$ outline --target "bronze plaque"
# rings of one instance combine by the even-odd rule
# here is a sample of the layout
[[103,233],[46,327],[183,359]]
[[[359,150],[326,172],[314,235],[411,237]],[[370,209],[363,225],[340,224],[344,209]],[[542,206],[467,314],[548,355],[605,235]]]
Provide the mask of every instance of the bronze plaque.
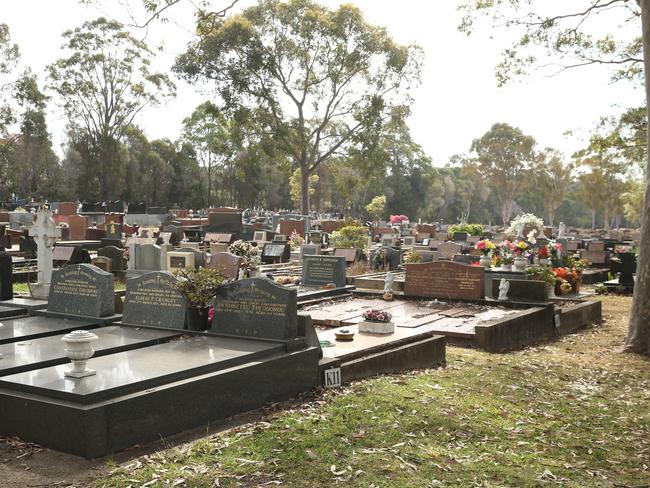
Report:
[[436,298],[457,299],[483,299],[485,295],[484,289],[485,283],[485,271],[484,267],[469,266],[454,262],[445,262],[436,262],[406,265],[406,275],[404,289],[405,295]]

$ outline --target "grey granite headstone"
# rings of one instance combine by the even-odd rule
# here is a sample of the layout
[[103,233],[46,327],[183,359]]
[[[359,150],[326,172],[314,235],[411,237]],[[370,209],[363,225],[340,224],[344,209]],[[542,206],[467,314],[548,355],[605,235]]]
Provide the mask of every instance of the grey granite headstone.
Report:
[[113,274],[104,271],[92,265],[84,264],[72,265],[53,271],[47,311],[92,317],[101,317],[113,315],[115,308],[114,281]]
[[386,254],[386,261],[388,262],[390,270],[394,270],[398,269],[402,262],[402,255],[400,250],[390,247],[385,248]]
[[251,278],[233,282],[220,287],[214,302],[214,315],[211,332],[253,337],[276,339],[294,339],[297,335],[297,291],[280,286],[265,278]]
[[169,273],[157,271],[127,280],[126,292],[124,302],[123,323],[134,325],[145,325],[179,329],[184,329],[186,310],[186,301],[174,285],[178,280]]
[[300,246],[300,256],[301,258],[306,255],[320,255],[321,253],[321,245],[319,244],[304,244]]
[[159,271],[161,268],[161,249],[159,246],[152,244],[144,244],[138,249],[136,257],[136,270],[144,270]]
[[302,259],[302,285],[307,286],[319,286],[334,283],[336,287],[344,287],[346,284],[346,265],[345,258],[341,256],[304,255]]

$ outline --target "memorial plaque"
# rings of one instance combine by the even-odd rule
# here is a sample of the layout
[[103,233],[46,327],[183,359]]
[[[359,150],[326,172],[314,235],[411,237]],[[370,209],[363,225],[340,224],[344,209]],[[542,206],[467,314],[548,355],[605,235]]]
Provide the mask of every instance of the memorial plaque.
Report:
[[579,245],[579,241],[575,240],[569,240],[567,243],[567,249],[568,251],[572,251],[574,252],[578,250]]
[[115,310],[114,283],[114,278],[112,274],[101,270],[94,266],[86,264],[68,266],[62,269],[53,271],[47,311],[93,317],[101,317],[113,315]]
[[214,317],[211,332],[253,337],[276,339],[294,339],[297,335],[297,291],[280,286],[265,278],[251,278],[227,284],[220,287],[214,302]]
[[181,247],[175,250],[175,252],[179,252],[184,253],[190,252],[194,254],[194,261],[192,265],[194,267],[200,268],[205,266],[206,258],[206,253],[197,249],[187,246],[185,247]]
[[287,242],[288,240],[287,235],[281,234],[275,234],[273,238],[273,242]]
[[356,260],[358,252],[356,248],[336,248],[334,251],[334,256],[339,256],[345,258],[346,263],[354,263]]
[[262,261],[266,263],[269,262],[285,262],[289,260],[290,253],[290,249],[288,244],[280,243],[265,243],[262,253]]
[[257,242],[265,242],[266,240],[266,232],[264,231],[255,231],[254,233],[253,240]]
[[186,300],[174,286],[178,279],[166,272],[153,272],[127,280],[122,323],[133,325],[144,325],[178,329],[184,329],[186,310]]
[[187,268],[195,269],[195,265],[194,254],[191,252],[179,252],[176,251],[172,252],[167,252],[167,270],[172,272],[178,269]]
[[230,244],[233,239],[233,234],[229,233],[223,233],[207,232],[204,238],[204,242],[208,242],[223,243]]
[[53,261],[61,261],[68,262],[72,256],[75,249],[75,246],[55,246],[53,249]]
[[484,290],[484,279],[485,269],[481,267],[468,266],[453,262],[431,262],[433,263],[406,264],[406,273],[404,289],[405,295],[437,298],[456,299],[483,299],[485,295]]
[[111,267],[112,272],[121,272],[125,270],[127,266],[127,262],[124,256],[123,250],[115,246],[108,246],[101,248],[97,251],[97,255],[100,256],[110,258],[112,262]]
[[407,237],[404,237],[403,242],[403,247],[411,247],[415,246],[416,241],[415,237],[409,237],[411,236]]
[[319,244],[304,244],[300,246],[300,255],[301,259],[303,255],[320,255],[321,253],[321,245]]
[[122,235],[122,225],[118,223],[112,222],[106,225],[106,233],[105,237],[108,239],[121,239]]
[[344,287],[346,284],[346,267],[345,258],[341,256],[304,255],[302,259],[302,284],[305,286],[319,286],[334,283],[336,287]]

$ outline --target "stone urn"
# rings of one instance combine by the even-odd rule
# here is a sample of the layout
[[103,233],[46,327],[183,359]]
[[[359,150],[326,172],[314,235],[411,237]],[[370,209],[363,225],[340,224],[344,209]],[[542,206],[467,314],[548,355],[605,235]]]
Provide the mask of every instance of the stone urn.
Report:
[[528,263],[528,261],[524,256],[518,255],[520,256],[515,257],[513,261],[513,269],[516,271],[524,271]]
[[512,271],[512,264],[502,264],[501,267],[502,270],[505,271]]
[[66,345],[66,352],[67,356],[72,362],[72,369],[65,372],[65,377],[80,378],[96,374],[95,370],[91,370],[86,367],[87,362],[95,353],[91,343],[99,338],[94,334],[84,330],[77,330],[64,335],[61,339]]
[[480,266],[482,266],[485,268],[490,268],[492,263],[492,258],[486,255],[482,255],[479,261]]

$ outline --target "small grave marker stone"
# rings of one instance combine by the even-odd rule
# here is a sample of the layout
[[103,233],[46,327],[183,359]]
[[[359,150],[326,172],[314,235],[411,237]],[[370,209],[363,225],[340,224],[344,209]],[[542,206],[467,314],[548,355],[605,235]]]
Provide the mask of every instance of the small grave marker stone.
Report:
[[406,295],[439,298],[484,299],[484,282],[485,268],[469,266],[457,263],[441,261],[431,263],[407,264],[404,291]]
[[330,283],[334,283],[336,287],[344,287],[346,284],[346,267],[345,258],[340,256],[304,255],[302,259],[302,284],[305,286],[322,286]]

